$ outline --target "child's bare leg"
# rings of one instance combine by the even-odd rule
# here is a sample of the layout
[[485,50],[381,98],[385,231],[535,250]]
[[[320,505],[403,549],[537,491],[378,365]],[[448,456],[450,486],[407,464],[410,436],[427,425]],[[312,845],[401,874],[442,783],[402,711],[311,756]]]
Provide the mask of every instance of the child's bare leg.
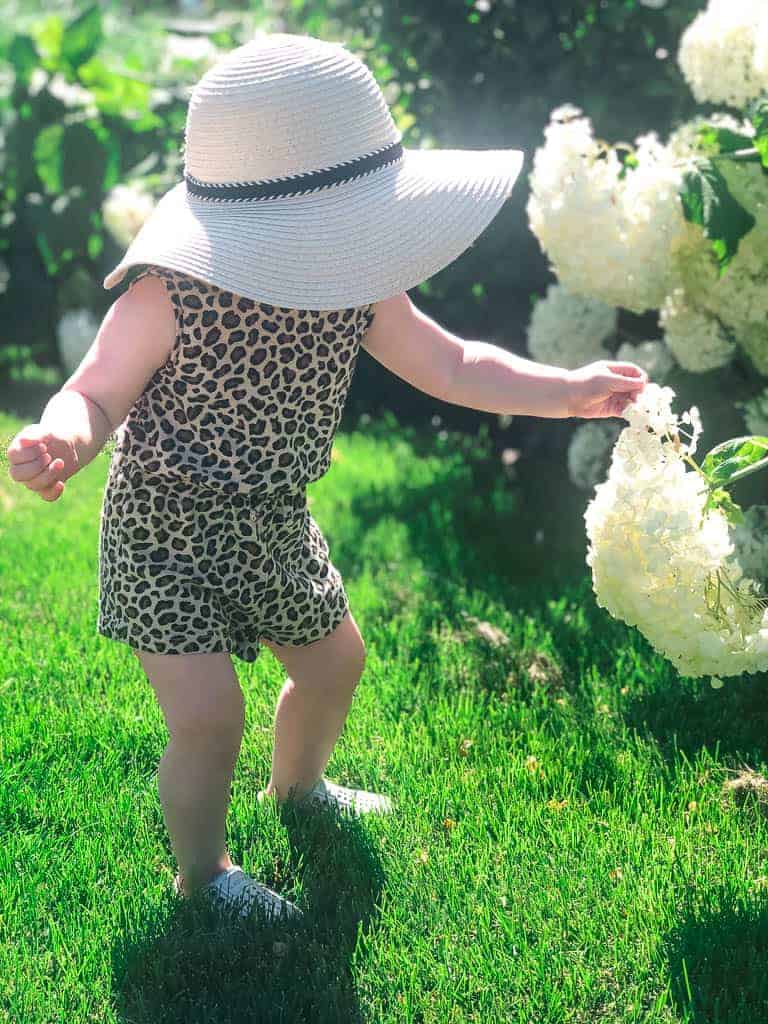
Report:
[[226,849],[225,822],[230,799],[230,786],[242,739],[244,724],[244,700],[229,654],[160,655],[143,651],[135,651],[161,706],[171,738],[159,763],[158,788],[165,820],[180,870],[183,889],[186,895],[232,863]]
[[336,629],[328,636],[305,646],[284,646],[262,639],[286,668],[288,675],[277,702],[274,721],[275,737],[272,762],[272,774],[265,793],[274,795],[282,802],[292,790],[295,797],[303,796],[322,775],[346,719],[365,661],[365,648],[354,618],[350,611]]

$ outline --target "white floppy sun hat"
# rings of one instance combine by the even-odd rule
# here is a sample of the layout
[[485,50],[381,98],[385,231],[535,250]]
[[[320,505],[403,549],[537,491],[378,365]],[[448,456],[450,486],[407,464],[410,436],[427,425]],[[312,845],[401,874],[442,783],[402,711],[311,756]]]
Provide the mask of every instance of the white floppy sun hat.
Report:
[[331,310],[373,303],[416,286],[456,259],[486,228],[509,195],[520,172],[524,156],[519,150],[405,149],[382,92],[370,70],[342,44],[283,32],[256,38],[230,51],[197,82],[190,97],[185,130],[184,179],[163,195],[117,265],[103,280],[106,290],[120,283],[131,266],[149,263],[179,270],[245,297],[283,307]]

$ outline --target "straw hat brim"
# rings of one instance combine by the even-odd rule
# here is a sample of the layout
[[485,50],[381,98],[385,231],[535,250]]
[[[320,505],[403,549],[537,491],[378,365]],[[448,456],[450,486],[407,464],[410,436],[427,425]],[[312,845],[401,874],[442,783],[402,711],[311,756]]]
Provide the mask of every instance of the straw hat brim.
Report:
[[151,263],[176,269],[240,295],[281,307],[332,310],[374,303],[415,287],[455,260],[479,237],[509,196],[524,164],[521,150],[471,150],[405,149],[401,161],[353,180],[305,194],[275,199],[234,202],[216,202],[189,195],[184,180],[165,193],[132,241],[119,264],[103,279],[106,290],[118,285],[132,265]]

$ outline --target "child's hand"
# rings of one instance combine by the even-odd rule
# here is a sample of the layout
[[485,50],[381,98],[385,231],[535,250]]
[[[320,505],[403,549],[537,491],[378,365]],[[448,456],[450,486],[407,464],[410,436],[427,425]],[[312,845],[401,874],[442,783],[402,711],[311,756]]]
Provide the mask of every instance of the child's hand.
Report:
[[77,453],[70,441],[58,437],[49,430],[42,428],[40,424],[32,424],[22,429],[12,440],[7,450],[7,454],[10,465],[9,472],[11,478],[38,493],[43,500],[56,501],[65,489],[64,479],[76,472],[78,465]]
[[602,360],[568,371],[568,399],[569,415],[584,418],[604,418],[622,415],[624,409],[644,388],[648,381],[648,374],[635,364]]

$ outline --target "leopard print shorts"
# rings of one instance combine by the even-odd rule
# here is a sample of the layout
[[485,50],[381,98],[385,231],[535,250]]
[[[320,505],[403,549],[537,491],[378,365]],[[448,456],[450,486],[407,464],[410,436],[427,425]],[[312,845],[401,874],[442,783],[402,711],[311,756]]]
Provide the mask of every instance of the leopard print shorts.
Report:
[[330,559],[328,544],[309,510],[303,485],[274,497],[256,499],[242,493],[222,494],[203,487],[192,490],[186,481],[161,475],[130,476],[118,470],[110,473],[104,493],[99,538],[99,608],[97,630],[101,635],[128,643],[133,649],[165,654],[229,652],[244,661],[254,661],[261,651],[260,637],[280,644],[307,645],[329,634],[339,625],[350,607],[341,575]]

